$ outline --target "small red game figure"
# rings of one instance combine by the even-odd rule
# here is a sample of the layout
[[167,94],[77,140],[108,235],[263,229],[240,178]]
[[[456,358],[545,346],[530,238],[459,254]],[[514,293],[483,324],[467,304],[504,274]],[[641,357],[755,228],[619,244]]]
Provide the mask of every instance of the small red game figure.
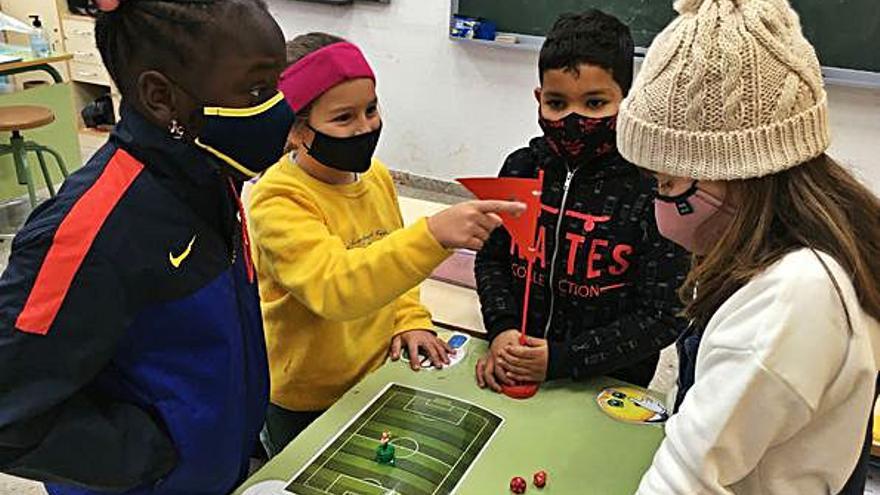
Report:
[[542,470],[534,474],[533,480],[533,484],[538,488],[542,488],[546,485],[547,479],[547,473]]
[[521,494],[525,493],[527,486],[525,479],[521,477],[514,477],[510,482],[510,491],[516,494]]

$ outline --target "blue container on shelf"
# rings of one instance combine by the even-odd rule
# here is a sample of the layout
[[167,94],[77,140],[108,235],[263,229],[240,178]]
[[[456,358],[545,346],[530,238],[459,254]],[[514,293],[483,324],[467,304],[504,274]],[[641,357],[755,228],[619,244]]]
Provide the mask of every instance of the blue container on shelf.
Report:
[[489,40],[494,41],[497,31],[497,25],[492,21],[485,19],[473,17],[454,15],[451,20],[450,31],[450,36],[459,38]]

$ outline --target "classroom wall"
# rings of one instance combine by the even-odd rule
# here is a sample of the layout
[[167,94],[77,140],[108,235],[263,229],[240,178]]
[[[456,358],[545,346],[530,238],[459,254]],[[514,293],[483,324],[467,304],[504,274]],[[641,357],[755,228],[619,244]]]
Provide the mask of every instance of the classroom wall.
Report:
[[[269,0],[270,7],[288,37],[311,31],[325,31],[346,37],[362,47],[376,70],[379,80],[378,89],[386,123],[378,154],[392,168],[441,179],[496,173],[507,153],[523,145],[538,132],[536,103],[531,92],[537,84],[537,53],[453,42],[447,39],[449,0],[392,0],[389,6],[357,1],[353,6],[330,6],[291,0]],[[856,168],[864,179],[880,194],[880,90],[829,87],[834,138],[833,154]]]

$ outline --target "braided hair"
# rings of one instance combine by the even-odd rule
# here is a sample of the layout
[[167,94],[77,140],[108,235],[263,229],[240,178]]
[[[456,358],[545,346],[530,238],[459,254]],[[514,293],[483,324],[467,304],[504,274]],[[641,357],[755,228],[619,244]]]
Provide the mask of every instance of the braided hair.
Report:
[[212,35],[216,36],[215,26],[224,19],[236,19],[255,8],[269,13],[264,0],[121,0],[113,11],[100,13],[96,26],[96,43],[105,66],[114,82],[124,97],[134,97],[138,73],[143,70],[157,70],[169,75],[182,74],[187,67],[199,66],[212,57]]

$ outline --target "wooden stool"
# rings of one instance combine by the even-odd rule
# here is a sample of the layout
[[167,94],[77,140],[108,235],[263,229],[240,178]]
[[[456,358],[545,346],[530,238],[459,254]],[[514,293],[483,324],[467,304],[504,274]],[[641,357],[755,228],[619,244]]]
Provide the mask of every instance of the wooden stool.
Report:
[[10,145],[0,145],[0,157],[11,154],[14,161],[19,184],[27,186],[30,202],[33,208],[37,206],[36,187],[27,160],[27,154],[31,152],[36,154],[50,196],[54,197],[56,193],[49,173],[44,154],[52,155],[65,180],[68,174],[63,158],[54,150],[35,142],[25,140],[20,131],[35,129],[54,123],[55,115],[50,109],[39,106],[6,106],[0,108],[0,132],[11,132]]

